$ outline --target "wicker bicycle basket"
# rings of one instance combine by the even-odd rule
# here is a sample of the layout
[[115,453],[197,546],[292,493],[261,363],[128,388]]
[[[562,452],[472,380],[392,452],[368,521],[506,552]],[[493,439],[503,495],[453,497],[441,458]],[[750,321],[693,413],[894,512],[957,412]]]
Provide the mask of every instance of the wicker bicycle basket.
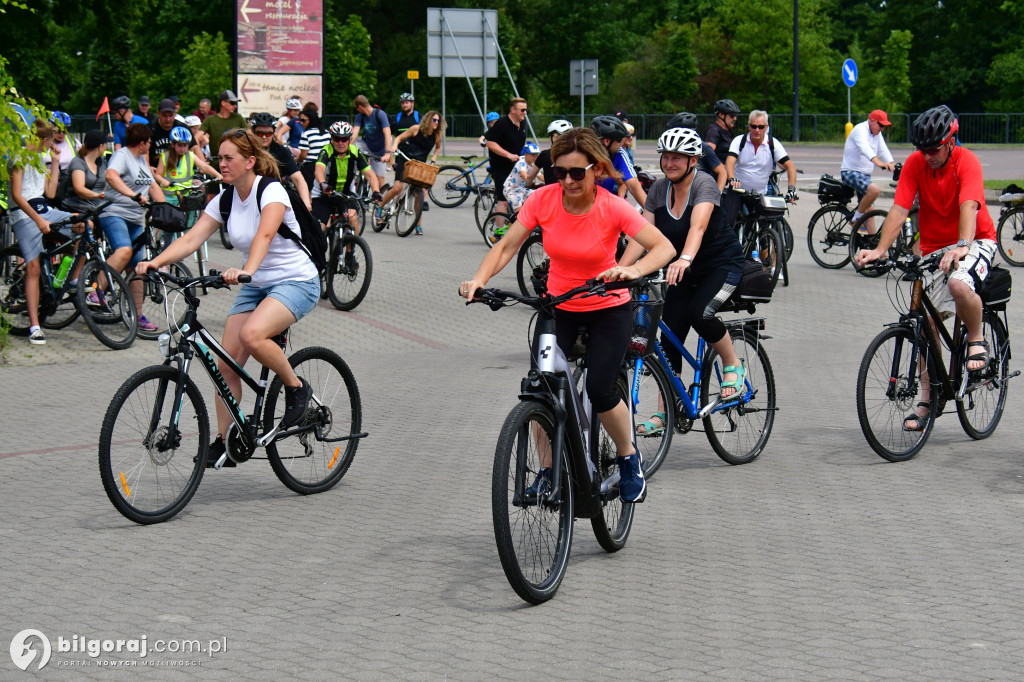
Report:
[[415,186],[426,188],[432,187],[439,170],[438,166],[414,160],[407,160],[404,165],[402,181]]
[[665,300],[656,296],[652,292],[649,298],[637,298],[633,300],[634,323],[633,332],[626,355],[626,359],[633,360],[646,355],[654,349]]

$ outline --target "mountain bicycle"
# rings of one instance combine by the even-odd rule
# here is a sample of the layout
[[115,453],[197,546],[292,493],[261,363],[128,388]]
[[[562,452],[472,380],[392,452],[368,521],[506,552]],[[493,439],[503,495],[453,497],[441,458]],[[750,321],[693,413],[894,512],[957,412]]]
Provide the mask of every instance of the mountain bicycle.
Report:
[[373,270],[373,261],[368,243],[354,231],[348,222],[347,209],[354,203],[358,205],[361,201],[360,197],[346,192],[341,194],[329,193],[325,197],[330,203],[331,212],[327,224],[328,250],[328,267],[324,284],[327,296],[337,310],[347,311],[354,309],[365,297],[369,288]]
[[[257,448],[263,448],[275,474],[288,488],[301,495],[328,491],[342,478],[352,463],[360,439],[369,435],[361,431],[361,403],[357,384],[349,367],[337,353],[324,347],[306,347],[289,356],[289,364],[313,387],[309,407],[299,423],[286,429],[279,426],[285,410],[284,386],[279,376],[268,382],[270,370],[263,366],[258,381],[250,376],[200,323],[196,314],[201,300],[192,292],[199,278],[180,278],[164,272],[148,273],[164,286],[165,298],[180,296],[188,307],[184,323],[161,336],[158,345],[165,362],[136,371],[116,392],[107,408],[100,432],[98,456],[101,479],[108,498],[121,514],[140,525],[164,522],[182,510],[196,492],[207,466],[210,431],[206,401],[188,370],[197,357],[234,422],[223,439],[227,450],[212,466],[218,470],[229,458],[238,465],[252,459]],[[219,370],[216,357],[226,363],[256,395],[252,416],[246,416]],[[205,277],[208,288],[228,288],[219,274]],[[285,351],[288,343],[288,330],[272,339]],[[244,274],[239,282],[252,279]]]
[[[406,182],[398,194],[385,204],[380,207],[380,215],[376,217],[373,223],[373,229],[376,233],[388,228],[393,220],[395,225],[395,233],[401,237],[405,237],[412,233],[415,227],[419,224],[423,207],[423,195],[422,188]],[[402,151],[398,150],[397,154],[409,159]],[[387,190],[382,189],[382,193]]]
[[787,261],[781,237],[776,228],[777,222],[787,210],[786,201],[783,197],[771,196],[752,190],[733,187],[732,191],[739,194],[747,213],[741,211],[736,220],[735,228],[745,256],[761,262],[764,269],[770,276],[773,289],[782,274],[784,286],[789,284]]
[[[44,236],[44,250],[41,256],[39,318],[41,326],[51,329],[60,329],[68,326],[81,314],[91,332],[106,346],[119,351],[132,345],[138,333],[138,313],[135,302],[123,277],[106,264],[102,247],[88,224],[113,202],[108,200],[95,208],[64,220],[51,223],[51,233]],[[25,289],[27,267],[16,244],[0,251],[0,311],[7,319],[12,335],[28,335],[30,326]],[[58,267],[66,256],[73,260],[62,283],[57,278]],[[86,222],[85,230],[68,237],[59,231]]]
[[849,206],[855,195],[855,191],[828,174],[820,176],[817,195],[821,207],[811,217],[807,230],[807,245],[812,259],[820,266],[827,269],[840,269],[850,262],[849,246],[852,210]]
[[[643,456],[645,476],[651,477],[665,460],[674,433],[687,434],[700,420],[709,443],[720,458],[732,466],[753,462],[763,450],[771,434],[777,407],[773,369],[763,342],[771,337],[763,333],[766,327],[764,317],[749,317],[723,321],[745,371],[743,389],[723,401],[720,396],[724,370],[721,356],[699,335],[693,355],[661,319],[662,297],[656,288],[639,295],[636,301],[636,325],[633,339],[624,364],[630,391],[630,404],[636,420],[652,415],[652,419],[644,423],[645,433],[636,435],[636,444]],[[663,339],[681,354],[684,365],[692,369],[693,377],[688,388],[673,370],[657,334],[660,328]],[[723,305],[719,312],[754,312],[754,303],[730,302]],[[664,279],[650,281],[653,287],[664,284]],[[662,422],[660,426],[654,423],[654,417]]]
[[452,164],[441,166],[433,186],[429,190],[430,199],[437,205],[444,208],[453,208],[461,205],[472,196],[474,200],[474,215],[478,229],[483,230],[484,221],[494,208],[496,193],[489,165],[484,171],[484,178],[481,182],[476,176],[476,171],[490,162],[487,157],[473,166],[472,161],[476,157],[472,155],[464,155],[460,157],[467,167]]
[[[929,437],[936,419],[950,401],[955,402],[960,423],[970,438],[983,439],[991,435],[1000,421],[1006,401],[1008,380],[1018,375],[1019,371],[1009,372],[1010,347],[1006,310],[1010,292],[1009,271],[993,267],[979,292],[983,305],[983,338],[987,342],[990,359],[985,367],[975,371],[967,370],[968,352],[967,330],[957,315],[951,335],[923,287],[926,274],[937,270],[945,249],[924,257],[910,254],[881,266],[892,271],[890,282],[896,283],[895,292],[890,289],[890,300],[900,315],[899,322],[887,325],[869,344],[858,370],[856,394],[858,420],[869,445],[881,457],[892,462],[909,460],[919,452]],[[920,420],[921,429],[907,429],[904,422],[920,406],[928,409],[928,414]],[[926,380],[930,388],[928,401],[918,401],[922,385]],[[897,284],[901,281],[911,281],[910,300]],[[942,363],[942,347],[950,349],[948,370]],[[927,379],[922,376],[926,367]]]
[[[531,368],[520,388],[520,402],[505,419],[496,447],[492,476],[492,514],[497,548],[505,575],[513,589],[523,600],[535,604],[552,599],[566,573],[575,518],[590,518],[597,541],[609,553],[624,547],[633,521],[634,504],[620,500],[615,445],[602,427],[585,391],[585,378],[581,381],[582,395],[577,391],[571,367],[557,344],[554,331],[554,308],[571,298],[601,295],[613,289],[639,286],[642,281],[610,282],[592,281],[559,295],[523,296],[515,292],[492,289],[478,290],[475,302],[484,302],[493,310],[520,303],[536,309],[538,318]],[[551,467],[550,486],[539,477],[541,466]],[[621,398],[627,399],[625,382],[620,379],[617,388]]]

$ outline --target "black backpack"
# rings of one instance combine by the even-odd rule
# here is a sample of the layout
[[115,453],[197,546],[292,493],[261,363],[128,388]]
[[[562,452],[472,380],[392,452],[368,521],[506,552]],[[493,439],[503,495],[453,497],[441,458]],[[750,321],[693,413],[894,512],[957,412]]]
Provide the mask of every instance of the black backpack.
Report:
[[[296,235],[284,222],[279,226],[278,234],[296,243],[302,248],[317,267],[318,272],[321,276],[327,271],[327,254],[328,244],[326,235],[319,222],[309,211],[297,193],[293,189],[285,187],[293,212],[300,227],[301,235]],[[229,186],[221,195],[219,210],[225,227],[230,214],[234,188]],[[261,176],[256,189],[257,210],[262,211],[261,198],[267,186],[277,181],[270,177]]]

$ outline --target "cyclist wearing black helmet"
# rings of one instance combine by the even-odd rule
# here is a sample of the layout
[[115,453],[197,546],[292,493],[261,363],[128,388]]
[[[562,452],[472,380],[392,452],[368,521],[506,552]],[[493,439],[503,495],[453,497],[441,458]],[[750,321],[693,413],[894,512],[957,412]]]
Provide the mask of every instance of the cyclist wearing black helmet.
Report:
[[[724,189],[728,178],[724,163],[717,156],[714,149],[702,140],[702,152],[699,163],[698,168],[706,172],[715,178],[720,192]],[[698,121],[697,116],[690,112],[680,112],[671,118],[664,131],[681,128],[697,131]]]
[[730,99],[720,99],[714,104],[715,120],[708,128],[704,137],[705,142],[714,152],[724,164],[733,136],[733,128],[735,127],[740,110],[736,103]]
[[627,189],[641,207],[646,203],[646,194],[637,176],[636,171],[622,147],[622,140],[629,134],[623,122],[618,116],[596,116],[590,123],[590,127],[597,135],[606,149],[616,171],[622,174],[622,180],[618,181],[613,178],[604,178],[599,184],[612,193],[624,197]]
[[[982,337],[982,303],[976,287],[987,278],[996,249],[994,224],[985,203],[982,168],[976,154],[956,144],[958,122],[953,112],[944,104],[925,111],[912,124],[909,137],[917,150],[907,158],[899,179],[893,206],[883,224],[878,248],[857,252],[857,265],[864,265],[884,256],[907,218],[916,196],[919,203],[920,244],[923,256],[938,251],[946,251],[940,262],[940,270],[926,281],[927,292],[937,309],[949,316],[955,311],[967,328],[969,343],[967,368],[972,371],[984,368],[988,361],[990,348]],[[926,376],[926,371],[922,371],[922,400],[904,422],[905,430],[923,430],[928,414],[930,389]],[[960,261],[956,270],[949,272],[954,259]]]

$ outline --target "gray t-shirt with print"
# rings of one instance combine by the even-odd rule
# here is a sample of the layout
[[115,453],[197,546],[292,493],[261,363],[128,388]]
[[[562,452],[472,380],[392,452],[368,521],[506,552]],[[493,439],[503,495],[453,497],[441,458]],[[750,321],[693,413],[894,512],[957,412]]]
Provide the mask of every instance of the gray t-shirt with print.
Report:
[[97,174],[91,170],[84,158],[76,155],[71,161],[68,167],[68,171],[71,175],[63,204],[68,210],[77,211],[87,211],[93,209],[100,203],[96,200],[82,198],[75,193],[73,183],[75,171],[81,171],[85,173],[84,184],[86,189],[98,193],[103,193],[107,185],[104,176],[106,166],[102,156],[98,161]]
[[[154,180],[145,156],[134,157],[127,148],[123,147],[114,153],[109,162],[109,169],[115,171],[130,190],[136,193],[148,193],[150,187]],[[104,210],[103,215],[117,216],[135,224],[142,224],[145,217],[145,209],[129,197],[122,194],[107,184],[105,191],[107,199],[115,202]]]

